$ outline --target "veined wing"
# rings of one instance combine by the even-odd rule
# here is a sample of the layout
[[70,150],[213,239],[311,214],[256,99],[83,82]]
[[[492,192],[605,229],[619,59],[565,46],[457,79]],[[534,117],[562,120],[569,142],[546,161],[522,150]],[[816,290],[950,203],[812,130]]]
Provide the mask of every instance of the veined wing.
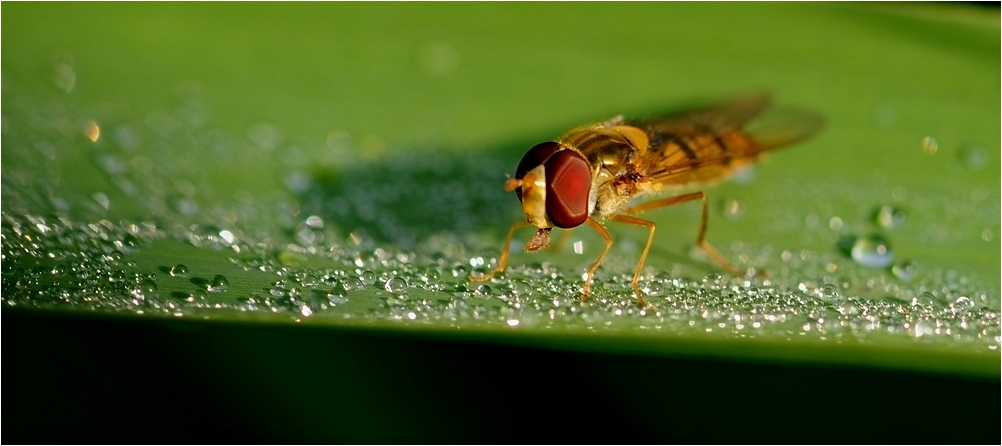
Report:
[[724,180],[739,168],[755,161],[762,153],[787,146],[810,137],[820,129],[823,121],[818,114],[806,110],[789,108],[767,110],[770,102],[768,96],[760,95],[742,98],[716,106],[676,113],[657,118],[627,123],[644,131],[651,143],[636,161],[641,173],[649,180],[663,185],[679,187]]

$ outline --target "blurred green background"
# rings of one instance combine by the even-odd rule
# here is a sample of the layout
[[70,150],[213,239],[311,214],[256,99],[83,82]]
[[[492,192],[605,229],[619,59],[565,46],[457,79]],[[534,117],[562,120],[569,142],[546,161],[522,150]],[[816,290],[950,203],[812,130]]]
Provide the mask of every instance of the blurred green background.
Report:
[[[2,23],[4,307],[8,436],[14,442],[612,442],[997,442],[999,375],[1000,32],[998,8],[949,4],[852,4],[708,3],[620,4],[4,3]],[[107,301],[80,299],[87,290],[68,288],[70,306],[39,298],[59,280],[37,279],[39,268],[51,268],[43,249],[31,251],[14,229],[34,215],[88,224],[155,221],[160,231],[110,261],[111,268],[141,277],[155,272],[160,296],[185,296],[216,272],[230,278],[229,304],[278,279],[231,263],[217,233],[231,231],[247,241],[243,260],[303,268],[325,268],[338,261],[286,246],[327,246],[302,235],[304,216],[323,215],[327,245],[360,235],[385,252],[404,253],[432,245],[450,260],[500,246],[507,226],[519,216],[516,200],[499,187],[527,148],[577,125],[621,114],[636,115],[752,91],[770,91],[777,103],[807,107],[826,116],[826,129],[810,142],[771,157],[748,179],[714,188],[709,238],[727,254],[778,271],[777,286],[807,283],[816,291],[836,268],[847,284],[841,291],[865,302],[907,302],[924,291],[972,297],[986,337],[940,336],[926,343],[905,332],[834,342],[814,333],[802,339],[777,331],[728,338],[682,328],[669,334],[643,333],[632,327],[590,331],[568,324],[512,332],[492,325],[394,322],[378,285],[349,295],[348,311],[375,316],[367,323],[320,317],[294,325],[288,313],[195,310],[181,318],[118,306],[135,292],[111,288]],[[698,208],[652,213],[661,228],[650,268],[697,280],[714,267],[685,254],[695,232]],[[898,282],[889,271],[859,268],[835,247],[839,236],[887,231],[899,257],[921,265],[915,282]],[[640,231],[613,228],[618,244],[606,267],[610,275],[630,272]],[[512,264],[550,263],[574,272],[591,260],[557,249],[537,256],[515,253]],[[892,231],[873,226],[872,211],[887,204],[907,211],[908,223]],[[172,280],[164,269],[182,260],[193,271],[191,281]],[[784,268],[781,251],[814,253],[802,266]],[[450,298],[451,289],[413,291],[416,298]],[[747,209],[736,219],[719,210],[732,200]]]

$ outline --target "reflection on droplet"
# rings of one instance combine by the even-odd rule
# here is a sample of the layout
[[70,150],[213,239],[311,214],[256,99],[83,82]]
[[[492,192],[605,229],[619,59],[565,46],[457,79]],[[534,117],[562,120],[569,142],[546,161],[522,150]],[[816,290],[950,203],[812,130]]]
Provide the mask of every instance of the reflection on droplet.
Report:
[[907,215],[902,209],[888,205],[877,208],[873,213],[875,222],[884,228],[895,229],[902,227],[907,220]]
[[188,273],[188,269],[185,265],[181,264],[177,264],[170,268],[169,274],[174,277],[187,277]]
[[869,267],[880,268],[889,266],[894,259],[894,253],[891,249],[889,243],[886,239],[879,235],[874,234],[857,238],[854,243],[851,249],[851,257],[860,265]]
[[917,264],[910,260],[902,260],[893,264],[891,271],[899,280],[905,281],[909,281],[914,278],[917,268]]
[[938,150],[938,141],[934,138],[930,136],[927,136],[923,138],[921,146],[923,152],[930,155],[935,154]]
[[583,241],[578,240],[573,243],[573,249],[574,253],[579,255],[583,254],[584,250],[584,245]]
[[227,291],[229,287],[229,283],[226,277],[219,275],[215,275],[212,279],[207,286],[207,291],[214,293],[221,293]]

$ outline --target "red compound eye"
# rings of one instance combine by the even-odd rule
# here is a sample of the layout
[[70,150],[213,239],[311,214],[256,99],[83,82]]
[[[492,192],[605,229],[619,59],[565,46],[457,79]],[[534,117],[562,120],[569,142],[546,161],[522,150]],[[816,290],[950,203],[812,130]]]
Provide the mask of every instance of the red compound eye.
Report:
[[552,155],[545,163],[546,181],[546,207],[547,215],[555,226],[562,228],[572,228],[580,225],[585,222],[588,216],[589,193],[592,179],[590,166],[583,156],[572,150],[561,150]]
[[[544,142],[533,147],[524,155],[517,168],[515,178],[520,180],[523,179],[527,172],[543,164],[556,152],[562,147],[556,142]],[[515,191],[520,201],[522,200],[522,188],[518,187]]]

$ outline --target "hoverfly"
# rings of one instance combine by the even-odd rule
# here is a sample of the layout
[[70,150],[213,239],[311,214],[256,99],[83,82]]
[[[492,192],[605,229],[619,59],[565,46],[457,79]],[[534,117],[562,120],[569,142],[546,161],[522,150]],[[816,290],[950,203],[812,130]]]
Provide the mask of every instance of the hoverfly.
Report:
[[630,200],[648,193],[686,189],[720,182],[769,152],[806,139],[821,127],[822,119],[810,111],[795,109],[765,111],[770,102],[768,96],[758,94],[714,106],[673,113],[655,118],[627,122],[621,115],[601,123],[571,130],[556,141],[543,142],[529,149],[517,166],[515,176],[504,183],[506,191],[514,191],[521,202],[527,220],[514,223],[509,230],[497,267],[484,275],[469,277],[475,281],[485,281],[506,268],[512,239],[516,229],[531,225],[538,229],[525,248],[530,252],[545,248],[549,243],[553,227],[568,229],[587,223],[605,239],[605,248],[587,271],[581,298],[587,298],[593,278],[613,243],[613,239],[597,218],[647,227],[647,241],[638,261],[631,284],[638,301],[644,302],[637,282],[654,239],[656,223],[634,216],[645,211],[697,200],[702,202],[702,213],[696,243],[722,268],[735,275],[744,275],[705,239],[708,217],[708,202],[704,191],[684,193],[633,205]]

